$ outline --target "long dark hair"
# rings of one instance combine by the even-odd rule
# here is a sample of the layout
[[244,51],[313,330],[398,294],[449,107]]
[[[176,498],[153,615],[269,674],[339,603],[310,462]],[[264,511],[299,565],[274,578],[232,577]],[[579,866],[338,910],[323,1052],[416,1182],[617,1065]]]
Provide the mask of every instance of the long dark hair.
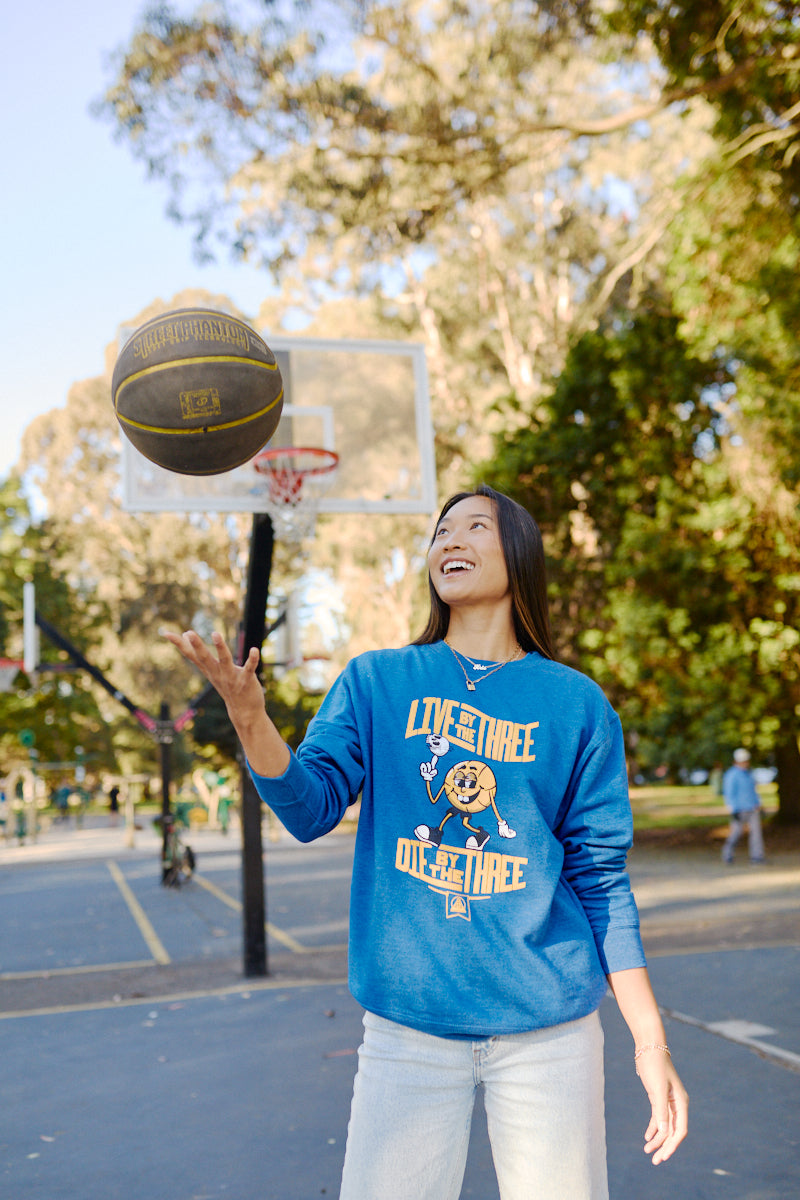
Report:
[[[512,603],[512,616],[516,638],[523,650],[538,652],[548,659],[554,659],[549,619],[544,549],[540,529],[530,513],[515,501],[485,484],[480,484],[472,491],[458,493],[447,500],[438,517],[435,530],[453,506],[476,495],[493,500],[497,514],[499,535],[509,580]],[[450,608],[440,599],[429,576],[430,612],[426,628],[411,644],[422,645],[442,640],[448,631]]]

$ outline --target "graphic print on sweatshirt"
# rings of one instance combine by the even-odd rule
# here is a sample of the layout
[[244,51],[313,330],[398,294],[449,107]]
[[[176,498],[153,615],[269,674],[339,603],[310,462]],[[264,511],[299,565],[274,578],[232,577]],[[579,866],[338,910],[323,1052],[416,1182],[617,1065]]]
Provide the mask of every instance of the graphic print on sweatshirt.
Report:
[[[492,896],[526,889],[523,867],[529,863],[526,857],[506,852],[517,835],[503,815],[498,803],[498,779],[487,758],[497,763],[534,762],[534,732],[539,722],[524,724],[496,719],[469,704],[433,696],[411,702],[404,738],[423,738],[429,755],[419,765],[422,786],[419,793],[436,812],[415,826],[412,837],[398,837],[395,867],[426,884],[429,889],[445,896],[445,916],[471,920],[471,903],[475,900],[490,900]],[[487,825],[496,824],[497,836],[477,819],[483,813]]]

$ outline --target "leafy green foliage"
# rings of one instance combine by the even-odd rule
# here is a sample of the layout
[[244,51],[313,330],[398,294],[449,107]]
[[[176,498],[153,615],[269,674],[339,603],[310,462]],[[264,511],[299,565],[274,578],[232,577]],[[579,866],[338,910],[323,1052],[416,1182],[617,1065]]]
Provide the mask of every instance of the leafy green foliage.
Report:
[[792,519],[741,488],[737,446],[731,446],[716,401],[730,380],[719,364],[694,357],[681,337],[676,318],[650,310],[578,341],[540,417],[530,428],[505,437],[499,445],[491,480],[527,505],[541,524],[551,560],[556,637],[565,658],[603,683],[622,715],[638,764],[652,768],[666,763],[672,771],[725,760],[735,745],[745,743],[764,755],[784,755],[781,806],[784,818],[794,813],[796,713],[800,708],[800,554]]
[[621,0],[609,15],[609,23],[615,31],[624,30],[636,40],[646,33],[669,74],[665,90],[683,95],[700,94],[717,110],[717,133],[731,157],[755,156],[758,165],[780,173],[788,193],[793,191],[795,204],[800,180],[797,115],[800,92],[800,4],[773,0],[685,0]]
[[[0,772],[28,763],[30,756],[41,764],[77,762],[77,747],[83,748],[81,758],[90,772],[114,768],[114,749],[91,682],[70,668],[65,654],[50,647],[42,638],[41,660],[53,666],[41,672],[36,686],[20,671],[10,692],[0,694]],[[2,608],[0,656],[22,659],[23,585],[29,581],[36,585],[37,607],[50,613],[52,622],[83,652],[91,654],[98,637],[98,616],[58,569],[59,546],[55,530],[46,522],[35,525],[19,480],[12,476],[0,483],[0,604]],[[32,756],[21,740],[22,733],[33,734]]]
[[[270,269],[285,290],[263,313],[278,327],[291,303],[329,323],[326,332],[426,339],[442,492],[457,489],[495,449],[491,480],[529,505],[544,528],[551,566],[555,625],[562,655],[601,679],[622,713],[642,765],[707,765],[742,741],[778,763],[782,814],[800,816],[797,504],[800,479],[798,144],[800,5],[766,0],[560,2],[458,0],[338,5],[307,4],[209,5],[181,18],[165,7],[149,13],[119,58],[100,110],[171,191],[174,215],[194,228],[199,253],[220,242]],[[158,624],[204,613],[233,636],[241,589],[241,533],[164,514],[142,523],[117,511],[113,478],[114,438],[103,380],[82,385],[61,416],[33,428],[28,459],[51,505],[54,561],[85,604],[87,627],[107,609],[113,617],[98,649],[130,691],[179,707],[188,687],[186,671],[156,642]],[[321,522],[321,560],[359,611],[349,652],[380,639],[400,642],[416,589],[413,570],[396,579],[392,560],[418,561],[423,531],[383,521],[369,544],[360,521]],[[228,733],[213,706],[195,722],[201,736],[224,743]],[[306,716],[296,697],[287,694],[281,728],[295,738]]]
[[292,262],[330,288],[344,274],[368,288],[380,280],[375,264],[394,262],[444,228],[463,225],[476,204],[493,204],[537,164],[572,151],[573,171],[587,158],[586,146],[572,146],[575,133],[601,139],[630,124],[634,117],[620,114],[612,35],[606,30],[601,58],[592,43],[593,6],[584,0],[571,3],[510,0],[440,0],[433,4],[337,4],[335,34],[331,34],[330,5],[313,2],[283,21],[246,11],[236,20],[222,2],[180,18],[164,8],[150,13],[114,62],[116,76],[97,107],[153,173],[169,183],[174,215],[194,225],[201,254],[207,252],[211,234],[283,278]]
[[714,411],[706,399],[724,381],[724,371],[692,357],[678,335],[676,317],[653,309],[632,319],[621,318],[619,327],[588,333],[576,343],[550,397],[543,401],[528,426],[500,437],[491,481],[513,494],[535,514],[546,536],[555,603],[554,622],[557,641],[566,657],[574,658],[588,612],[601,615],[608,585],[625,584],[652,561],[650,532],[660,513],[690,496],[693,506],[703,500],[702,454],[712,453],[716,440]]

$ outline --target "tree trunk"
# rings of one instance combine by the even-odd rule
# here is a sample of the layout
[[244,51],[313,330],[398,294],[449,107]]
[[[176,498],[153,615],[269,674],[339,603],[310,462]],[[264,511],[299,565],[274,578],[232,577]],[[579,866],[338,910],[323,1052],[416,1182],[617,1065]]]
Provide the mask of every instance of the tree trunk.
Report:
[[776,819],[778,823],[785,825],[800,824],[800,750],[796,733],[793,729],[783,731],[781,740],[776,747],[775,755],[778,773],[777,778],[778,785],[779,807]]

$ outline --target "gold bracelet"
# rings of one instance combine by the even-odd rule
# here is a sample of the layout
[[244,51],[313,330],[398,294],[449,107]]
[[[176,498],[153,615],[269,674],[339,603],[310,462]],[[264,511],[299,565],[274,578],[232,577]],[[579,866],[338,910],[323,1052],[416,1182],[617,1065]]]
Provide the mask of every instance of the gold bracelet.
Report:
[[638,1060],[641,1055],[647,1051],[652,1050],[660,1050],[671,1056],[670,1048],[666,1045],[658,1044],[646,1044],[635,1049],[634,1056],[634,1061]]
[[[646,1052],[652,1050],[659,1050],[671,1057],[671,1051],[667,1045],[659,1044],[646,1044],[635,1049],[634,1056],[634,1063]],[[638,1068],[636,1069],[636,1074],[639,1075]]]

